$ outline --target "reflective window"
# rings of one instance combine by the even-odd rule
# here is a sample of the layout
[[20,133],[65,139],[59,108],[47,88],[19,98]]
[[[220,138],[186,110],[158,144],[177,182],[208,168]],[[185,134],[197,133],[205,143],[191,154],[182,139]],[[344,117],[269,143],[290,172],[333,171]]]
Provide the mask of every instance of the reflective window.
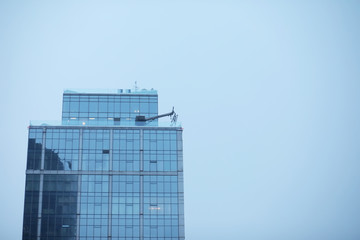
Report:
[[26,177],[25,200],[24,209],[23,232],[23,239],[36,239],[37,233],[38,205],[39,207],[39,191],[40,179],[40,175],[27,175]]
[[47,129],[46,136],[46,143],[44,167],[47,170],[78,170],[79,160],[79,135],[80,129]]
[[144,171],[177,171],[177,149],[176,134],[177,134],[175,130],[144,130]]
[[109,170],[109,162],[110,156],[109,152],[110,146],[110,130],[99,130],[93,129],[89,130],[87,129],[83,131],[83,140],[82,163],[82,170]]
[[112,189],[112,237],[115,239],[131,239],[139,237],[140,231],[140,177],[131,175],[123,175],[119,176],[113,176]]
[[30,128],[29,131],[28,147],[27,162],[27,169],[31,169],[36,170],[40,169],[41,157],[43,140],[43,131],[42,129]]
[[71,239],[76,236],[77,222],[77,199],[78,175],[61,175],[63,174],[49,175],[44,174],[44,182],[42,204],[41,238],[45,240],[60,239]]
[[140,130],[114,130],[113,134],[113,170],[118,171],[140,171]]
[[167,238],[174,238],[178,237],[179,227],[178,199],[177,176],[144,176],[144,237],[151,237],[148,239],[154,239],[166,237]]
[[80,228],[80,239],[89,239],[95,237],[95,239],[107,239],[108,233],[108,223],[109,201],[109,176],[105,175],[82,175],[81,180],[81,187]]

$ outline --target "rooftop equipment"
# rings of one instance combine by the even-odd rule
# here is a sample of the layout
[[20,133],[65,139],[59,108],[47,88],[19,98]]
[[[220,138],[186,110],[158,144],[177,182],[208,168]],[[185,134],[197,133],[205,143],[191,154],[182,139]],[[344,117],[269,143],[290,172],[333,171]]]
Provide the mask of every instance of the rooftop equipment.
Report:
[[171,122],[174,123],[178,120],[177,119],[178,115],[174,112],[174,106],[172,110],[170,113],[162,114],[160,115],[147,118],[144,116],[136,116],[135,121],[138,122],[143,122],[152,121],[156,119],[168,116],[172,117],[171,118]]

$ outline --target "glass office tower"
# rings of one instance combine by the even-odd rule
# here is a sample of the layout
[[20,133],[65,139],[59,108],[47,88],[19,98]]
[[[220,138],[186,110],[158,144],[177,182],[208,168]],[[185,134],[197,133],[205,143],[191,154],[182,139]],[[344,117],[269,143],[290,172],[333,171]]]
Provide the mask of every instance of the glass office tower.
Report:
[[113,91],[65,90],[63,96],[62,122],[31,122],[29,129],[29,134],[23,231],[23,240],[35,239],[40,240],[131,240],[177,240],[184,239],[183,161],[182,138],[182,128],[176,123],[164,123],[157,120],[136,122],[136,116],[144,116],[148,118],[158,115],[158,96],[156,90],[142,90],[133,92],[119,89]]

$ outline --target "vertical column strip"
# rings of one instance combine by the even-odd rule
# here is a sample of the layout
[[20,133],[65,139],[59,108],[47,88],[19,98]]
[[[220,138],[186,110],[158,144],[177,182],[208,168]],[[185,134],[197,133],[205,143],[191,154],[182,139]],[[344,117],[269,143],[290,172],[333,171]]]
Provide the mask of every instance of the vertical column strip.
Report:
[[43,128],[42,137],[42,150],[41,154],[40,173],[40,177],[39,196],[38,210],[37,229],[37,240],[40,240],[41,234],[41,228],[42,206],[43,196],[43,192],[44,170],[45,153],[46,135],[46,128]]
[[183,171],[183,149],[182,134],[182,130],[177,130],[176,133],[176,141],[177,163],[177,167],[178,171]]
[[144,169],[144,159],[143,161],[144,153],[143,155],[144,149],[144,144],[143,129],[141,129],[140,132],[140,171],[142,172]]
[[140,129],[140,172],[141,170],[140,175],[140,240],[143,240],[144,238],[144,196],[143,179],[144,177],[142,173],[144,168],[143,169],[144,163],[144,146],[143,148],[144,142],[144,138],[143,129]]
[[111,129],[110,132],[110,136],[109,151],[109,167],[110,173],[113,169],[113,129]]
[[37,240],[40,240],[41,230],[41,223],[42,207],[43,190],[43,182],[44,176],[42,172],[40,175],[40,180],[39,193],[39,197],[38,212],[37,235]]
[[80,217],[81,211],[80,213],[81,205],[81,177],[82,175],[80,173],[82,166],[82,158],[83,140],[83,130],[81,127],[79,134],[79,155],[78,168],[79,172],[78,177],[77,196],[77,217],[76,236],[76,240],[79,240],[80,230]]
[[184,173],[180,172],[178,174],[178,205],[179,227],[178,225],[179,229],[179,239],[181,240],[185,239],[185,233],[184,210],[184,199],[183,180],[183,174]]
[[178,203],[179,229],[179,239],[181,240],[185,239],[185,234],[184,207],[184,197],[183,176],[183,147],[182,134],[182,130],[178,130],[176,139],[177,143],[177,151],[178,171]]
[[112,176],[112,172],[113,166],[112,168],[113,156],[113,129],[111,129],[110,132],[110,137],[109,152],[110,156],[109,157],[109,190],[108,209],[108,239],[110,240],[112,237],[112,180],[113,180]]
[[82,159],[83,143],[83,130],[81,127],[79,137],[79,157],[78,166],[78,170],[82,170]]
[[112,182],[113,178],[111,174],[109,177],[109,198],[108,203],[109,201],[108,214],[108,238],[109,240],[112,239]]
[[41,171],[44,170],[45,153],[46,137],[46,128],[43,128],[42,137],[42,146],[41,161],[41,165],[40,169]]

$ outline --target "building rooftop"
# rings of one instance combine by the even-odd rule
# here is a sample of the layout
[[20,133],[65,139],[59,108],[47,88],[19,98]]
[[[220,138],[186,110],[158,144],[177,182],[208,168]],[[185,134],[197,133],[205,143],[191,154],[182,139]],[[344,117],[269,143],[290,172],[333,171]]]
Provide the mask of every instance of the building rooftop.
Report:
[[153,89],[147,90],[149,89],[75,89],[69,88],[71,89],[66,89],[64,90],[64,94],[134,94],[134,95],[138,94],[157,95],[157,91]]
[[[112,112],[105,106],[102,112],[96,111],[90,116],[87,109],[77,114],[80,110],[78,105],[75,106],[75,113],[70,111],[69,102],[64,100],[63,107],[63,115],[62,120],[58,121],[51,121],[43,120],[30,122],[30,126],[38,126],[67,127],[76,126],[87,127],[91,126],[102,127],[173,127],[177,128],[181,127],[181,123],[176,122],[177,115],[173,112],[166,114],[158,115],[157,110],[157,100],[149,103],[151,108],[153,108],[151,114],[147,105],[140,114],[140,108],[143,103],[139,100],[136,107],[135,104],[131,110],[128,107],[126,113],[114,111],[114,103],[112,103]],[[64,89],[64,95],[105,95],[103,96],[110,95],[123,95],[127,96],[132,95],[144,95],[144,97],[153,97],[157,98],[157,91],[153,89],[148,90],[135,88],[135,89],[71,89]],[[170,121],[158,121],[158,117],[170,116],[174,114],[176,117]],[[137,120],[138,117],[148,118],[146,121]],[[125,101],[125,104],[129,105],[131,104]],[[64,110],[64,106],[67,107],[65,112]],[[104,114],[105,109],[108,114]],[[66,96],[67,100],[70,96]],[[65,117],[64,116],[67,113]]]

